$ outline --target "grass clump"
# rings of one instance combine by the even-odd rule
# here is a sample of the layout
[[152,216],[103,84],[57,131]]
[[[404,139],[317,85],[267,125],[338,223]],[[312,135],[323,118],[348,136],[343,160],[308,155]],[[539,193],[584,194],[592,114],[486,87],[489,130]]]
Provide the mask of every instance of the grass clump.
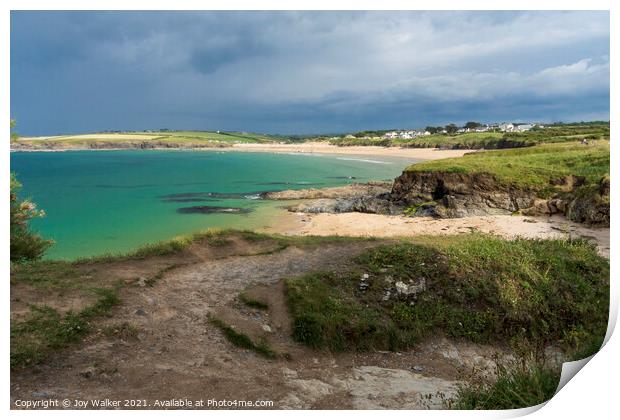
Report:
[[[286,281],[287,302],[293,319],[293,335],[296,340],[315,348],[328,348],[335,351],[377,349],[395,350],[409,347],[425,336],[442,331],[449,336],[465,338],[477,342],[505,342],[524,354],[542,350],[547,345],[552,343],[573,349],[604,336],[607,324],[609,262],[597,255],[595,247],[582,240],[505,240],[476,233],[457,237],[427,238],[414,243],[382,246],[366,252],[357,258],[357,269],[344,274],[316,273]],[[420,289],[416,294],[399,295],[396,289],[399,283]]]
[[271,349],[266,341],[254,342],[247,334],[237,331],[223,321],[215,317],[211,316],[209,320],[213,325],[217,327],[232,344],[238,347],[254,351],[269,359],[274,359],[277,357],[277,353]]
[[102,328],[102,331],[104,335],[110,338],[116,337],[124,339],[135,338],[137,337],[139,332],[137,327],[127,322],[123,322],[121,323],[112,325],[108,325]]
[[48,306],[29,305],[30,312],[24,320],[11,323],[11,351],[10,358],[11,368],[21,367],[39,363],[52,351],[64,348],[77,341],[91,330],[91,321],[95,318],[108,314],[112,307],[120,302],[116,290],[106,289],[97,289],[93,291],[100,297],[95,303],[78,312],[70,311],[64,314]]
[[497,368],[497,380],[491,383],[480,382],[472,385],[467,385],[460,388],[452,408],[466,410],[491,410],[524,408],[540,404],[552,398],[557,388],[560,378],[560,373],[559,369],[534,363],[533,367],[520,366],[511,368],[501,365]]
[[246,305],[253,308],[263,310],[267,310],[270,306],[265,302],[249,296],[245,293],[240,293],[239,296],[239,300]]

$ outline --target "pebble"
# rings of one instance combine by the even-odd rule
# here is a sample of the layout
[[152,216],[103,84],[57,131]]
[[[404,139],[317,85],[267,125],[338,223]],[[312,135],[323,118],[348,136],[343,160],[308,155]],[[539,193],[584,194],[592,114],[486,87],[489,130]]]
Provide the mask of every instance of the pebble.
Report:
[[49,397],[49,393],[44,391],[34,391],[36,392],[32,392],[32,397],[37,398],[47,398]]

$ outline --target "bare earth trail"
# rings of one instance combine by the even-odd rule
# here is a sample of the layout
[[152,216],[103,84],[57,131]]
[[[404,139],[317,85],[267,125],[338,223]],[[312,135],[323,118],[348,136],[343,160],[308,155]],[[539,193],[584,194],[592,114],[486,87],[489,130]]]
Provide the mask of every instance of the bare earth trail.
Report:
[[[89,400],[108,398],[114,400],[141,399],[152,405],[155,400],[183,399],[198,400],[271,400],[274,408],[418,408],[441,407],[445,397],[451,397],[463,371],[470,371],[475,365],[489,368],[495,348],[455,342],[440,337],[403,353],[378,352],[333,355],[303,348],[292,341],[282,294],[278,292],[281,279],[317,270],[341,270],[347,268],[347,261],[366,248],[378,245],[378,241],[338,243],[298,247],[290,246],[282,250],[271,243],[248,243],[238,239],[232,244],[216,248],[201,244],[193,245],[184,257],[184,265],[179,266],[179,257],[156,257],[149,260],[95,264],[91,269],[92,275],[123,280],[126,285],[120,292],[122,302],[104,322],[109,325],[127,322],[137,327],[137,337],[109,337],[101,333],[91,334],[80,343],[57,353],[38,366],[15,370],[11,377],[11,408],[15,401],[52,398]],[[235,326],[241,326],[252,335],[263,334],[278,352],[289,356],[270,360],[254,352],[233,346],[208,319],[208,314],[217,314]],[[269,302],[269,311],[248,309],[237,300],[238,293],[249,287]],[[159,273],[161,277],[150,287],[134,281],[141,276],[152,277]]]

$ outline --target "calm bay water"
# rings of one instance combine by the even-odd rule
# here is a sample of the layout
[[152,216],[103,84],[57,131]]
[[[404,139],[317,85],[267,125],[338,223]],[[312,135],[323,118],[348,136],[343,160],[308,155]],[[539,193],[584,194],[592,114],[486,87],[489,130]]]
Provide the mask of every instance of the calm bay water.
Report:
[[[71,152],[15,152],[11,154],[11,168],[23,185],[21,196],[31,198],[47,213],[47,217],[32,221],[33,228],[56,242],[46,254],[47,258],[69,258],[127,251],[148,242],[153,242],[213,227],[256,228],[275,223],[274,214],[283,203],[256,199],[256,194],[263,191],[333,186],[356,182],[393,179],[411,160],[387,158],[254,153],[187,151],[75,151]],[[216,206],[242,208],[249,212],[245,214],[227,214],[181,213],[179,209],[193,206]]]

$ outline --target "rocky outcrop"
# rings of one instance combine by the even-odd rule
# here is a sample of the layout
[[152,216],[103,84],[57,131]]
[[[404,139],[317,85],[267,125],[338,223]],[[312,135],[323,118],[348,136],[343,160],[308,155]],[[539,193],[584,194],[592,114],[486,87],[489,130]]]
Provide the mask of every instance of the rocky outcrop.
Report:
[[355,183],[343,186],[323,188],[317,189],[313,188],[309,189],[291,190],[264,192],[260,195],[262,199],[281,200],[314,199],[323,199],[352,198],[362,196],[373,196],[386,193],[390,191],[392,186],[392,182],[371,181],[367,183]]
[[548,198],[541,198],[537,190],[499,184],[492,175],[483,173],[471,174],[436,172],[412,172],[405,172],[396,179],[389,197],[392,202],[408,208],[408,213],[415,216],[452,217],[460,217],[495,214],[509,214],[518,211],[527,216],[548,215],[559,213],[574,221],[590,225],[609,226],[610,220],[609,194],[610,190],[609,177],[605,177],[596,185],[587,185],[585,177],[571,175],[550,181],[550,186],[554,187],[556,193]]
[[610,226],[610,182],[609,177],[603,177],[597,185],[582,187],[573,194],[570,201],[565,200],[566,204],[565,214],[570,220],[591,225]]
[[442,172],[422,172],[406,171],[395,180],[390,196],[391,201],[403,207],[410,208],[411,215],[419,215],[441,217],[461,217],[492,214],[508,214],[535,205],[536,191],[523,188],[504,186],[498,183],[492,175],[483,173],[475,174],[450,173]]
[[[317,199],[288,207],[290,211],[309,213],[339,213],[354,212],[378,214],[419,216],[450,218],[519,213],[530,216],[564,214],[571,220],[590,225],[609,226],[609,178],[605,177],[596,185],[588,185],[585,177],[570,175],[550,180],[544,199],[538,189],[500,183],[494,176],[488,173],[473,173],[404,171],[389,188],[390,183],[380,182],[358,183],[345,186],[319,189],[291,190],[261,193],[259,198],[279,200]],[[549,191],[556,192],[547,198]]]
[[289,207],[290,211],[310,213],[342,213],[353,212],[379,214],[402,214],[405,209],[404,207],[392,202],[389,198],[389,193],[382,193],[384,194],[359,196],[349,198],[327,199],[321,199],[308,203],[304,203],[294,206]]

